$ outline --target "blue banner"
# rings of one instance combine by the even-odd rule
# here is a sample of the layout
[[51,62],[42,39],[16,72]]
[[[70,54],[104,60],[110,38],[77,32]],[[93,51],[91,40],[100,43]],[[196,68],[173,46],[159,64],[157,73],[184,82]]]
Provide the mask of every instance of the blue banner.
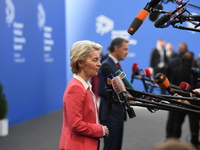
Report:
[[3,84],[9,108],[8,116],[10,125],[18,123],[53,111],[61,108],[62,104],[62,98],[66,83],[65,68],[66,70],[65,59],[65,29],[64,2],[55,0],[48,1],[44,0],[25,1],[21,0],[5,0],[0,2],[0,23],[1,21],[0,30],[1,30],[0,39],[0,81]]

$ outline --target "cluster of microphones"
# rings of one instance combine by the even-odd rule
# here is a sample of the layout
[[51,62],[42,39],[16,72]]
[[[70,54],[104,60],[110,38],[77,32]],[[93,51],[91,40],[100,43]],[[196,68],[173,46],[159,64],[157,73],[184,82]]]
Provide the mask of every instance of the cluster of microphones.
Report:
[[[172,11],[165,11],[163,10],[163,6],[160,4],[159,3],[163,1],[161,0],[151,0],[151,1],[146,4],[146,5],[136,16],[129,27],[127,32],[131,35],[133,35],[140,27],[143,23],[147,16],[149,15],[149,19],[154,22],[154,26],[157,28],[166,28],[170,26],[172,26],[175,28],[193,31],[200,32],[200,30],[196,28],[200,26],[200,15],[192,15],[185,7],[188,3],[189,2],[184,2],[181,0],[176,0],[176,2],[178,6]],[[194,28],[187,27],[178,25],[175,24],[179,23],[181,24],[186,21],[187,21],[193,24],[194,24]],[[159,18],[158,18],[161,13],[165,14],[163,15]]]
[[[103,78],[106,85],[107,96],[108,104],[108,108],[107,112],[108,116],[112,114],[112,103],[121,103],[121,105],[125,105],[126,111],[131,119],[136,116],[134,110],[134,106],[144,107],[148,109],[152,113],[160,110],[173,111],[177,111],[187,113],[200,114],[200,94],[191,90],[191,86],[185,82],[181,82],[179,86],[171,85],[168,79],[164,74],[160,73],[156,74],[153,79],[151,69],[138,69],[137,63],[134,63],[132,67],[133,72],[131,77],[131,81],[127,78],[125,73],[121,70],[117,70],[113,76],[109,67],[103,67],[102,70]],[[135,89],[132,83],[134,79],[138,79],[142,80],[145,85],[147,81],[153,83],[147,85],[149,86],[166,89],[170,95],[164,94],[157,94],[146,91],[140,91]],[[195,94],[195,97],[191,97],[191,94]],[[191,103],[182,102],[187,101]]]

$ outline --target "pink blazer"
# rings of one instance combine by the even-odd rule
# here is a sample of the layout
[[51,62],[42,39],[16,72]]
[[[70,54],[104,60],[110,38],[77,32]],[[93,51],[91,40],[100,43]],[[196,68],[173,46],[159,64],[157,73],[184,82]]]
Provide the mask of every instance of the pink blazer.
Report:
[[62,129],[59,146],[59,149],[70,150],[97,150],[99,138],[103,137],[103,132],[102,125],[96,124],[96,117],[95,106],[89,89],[86,90],[83,85],[80,81],[74,78],[72,78],[66,89],[64,93],[63,102],[63,122]]

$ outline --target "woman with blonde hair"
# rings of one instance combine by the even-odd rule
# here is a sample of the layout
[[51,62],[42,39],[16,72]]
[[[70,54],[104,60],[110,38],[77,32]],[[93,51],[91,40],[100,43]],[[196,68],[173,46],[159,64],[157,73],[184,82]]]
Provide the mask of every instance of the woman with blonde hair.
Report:
[[101,64],[99,60],[102,47],[101,45],[91,41],[86,40],[80,41],[74,43],[71,49],[70,56],[70,62],[71,70],[74,74],[71,80],[67,86],[63,98],[63,122],[61,136],[59,145],[59,149],[66,150],[99,150],[99,138],[108,136],[109,132],[107,127],[99,124],[98,112],[97,109],[96,100],[94,95],[91,89],[92,89],[91,85],[89,81],[90,77],[98,75],[99,68]]

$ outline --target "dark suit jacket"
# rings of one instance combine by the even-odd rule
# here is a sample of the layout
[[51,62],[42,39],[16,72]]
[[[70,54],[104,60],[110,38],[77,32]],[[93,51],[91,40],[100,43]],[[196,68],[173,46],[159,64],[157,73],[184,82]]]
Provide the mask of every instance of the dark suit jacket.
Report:
[[[158,73],[162,73],[165,74],[165,67],[161,68],[158,68],[158,64],[160,63],[160,55],[157,49],[153,49],[151,53],[150,62],[150,68],[151,66],[154,70],[154,75]],[[164,51],[164,61],[166,65],[167,63],[167,59],[165,49]]]
[[106,85],[103,79],[102,70],[102,68],[106,66],[109,67],[113,75],[115,76],[115,72],[118,70],[117,66],[114,62],[110,57],[108,57],[102,62],[102,66],[100,68],[99,74],[98,89],[98,93],[100,97],[100,105],[99,109],[100,119],[102,121],[108,121],[123,122],[126,117],[125,106],[120,104],[121,103],[112,103],[111,115],[109,117],[107,114],[108,103],[107,96],[107,92],[105,88],[105,84]]

